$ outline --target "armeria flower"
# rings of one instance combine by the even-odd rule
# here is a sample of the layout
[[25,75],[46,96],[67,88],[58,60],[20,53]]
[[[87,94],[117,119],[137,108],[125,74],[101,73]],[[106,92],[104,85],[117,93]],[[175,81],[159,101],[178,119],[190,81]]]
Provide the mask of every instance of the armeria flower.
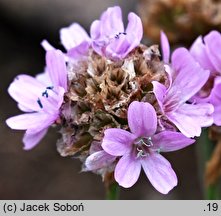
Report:
[[6,122],[9,127],[13,129],[20,130],[26,130],[23,140],[24,144],[24,149],[28,150],[32,148],[37,145],[40,140],[44,137],[47,131],[49,126],[53,124],[59,117],[59,110],[63,101],[64,92],[67,90],[67,75],[66,66],[63,54],[59,50],[48,51],[46,55],[46,65],[47,63],[46,73],[38,77],[42,80],[44,76],[49,83],[48,77],[50,80],[50,86],[41,81],[28,75],[20,75],[16,77],[9,87],[8,91],[12,98],[17,101],[19,109],[27,113],[6,119]]
[[[60,39],[62,44],[65,48],[67,51],[67,56],[68,56],[75,60],[80,58],[85,55],[87,55],[91,42],[91,40],[86,31],[77,23],[74,23],[69,26],[70,27],[62,28],[60,31]],[[50,45],[48,41],[44,40],[41,43],[45,50],[51,50],[55,49],[54,47]]]
[[168,193],[171,189],[177,185],[177,177],[170,164],[164,157],[159,154],[159,152],[168,152],[177,150],[185,147],[193,143],[195,141],[186,137],[182,134],[178,132],[164,131],[156,134],[157,124],[157,117],[154,109],[150,103],[133,101],[130,105],[128,111],[128,124],[131,132],[117,128],[106,129],[104,135],[102,146],[104,150],[109,154],[117,157],[121,157],[116,166],[114,174],[116,180],[122,187],[128,188],[135,184],[141,172],[141,167],[143,168],[146,175],[154,187],[160,192],[164,194]]
[[[201,132],[201,127],[205,127],[209,126],[213,124],[213,117],[210,115],[213,113],[214,109],[212,105],[208,103],[204,103],[194,104],[187,103],[204,85],[207,81],[210,74],[209,70],[204,70],[193,58],[188,51],[184,48],[179,48],[174,51],[172,55],[172,64],[170,69],[171,83],[168,89],[160,83],[155,81],[152,82],[153,86],[153,91],[156,97],[161,110],[164,116],[166,116],[170,121],[174,123],[179,130],[186,136],[189,137],[200,136]],[[169,60],[169,50],[168,45],[163,44],[163,58],[166,58],[166,64]],[[168,43],[165,39],[160,40]]]
[[214,106],[214,115],[213,113],[214,120],[214,124],[221,126],[221,113],[220,115],[221,108],[220,103],[221,105],[221,98],[220,94],[221,88],[221,84],[220,80],[221,74],[221,60],[220,56],[219,51],[216,51],[221,49],[221,34],[216,31],[212,31],[204,37],[200,36],[196,39],[192,46],[191,45],[190,52],[191,54],[198,63],[205,69],[211,70],[210,71],[210,77],[208,82],[198,94],[194,96],[193,100],[197,102],[200,101],[209,102],[213,104]]
[[103,55],[113,60],[125,58],[129,52],[139,45],[142,38],[143,32],[142,24],[140,18],[134,13],[129,13],[128,18],[128,25],[125,31],[124,26],[122,19],[122,13],[120,7],[116,6],[115,7],[111,7],[106,10],[101,16],[100,20],[96,20],[92,23],[90,32],[92,40],[92,47],[98,54]]

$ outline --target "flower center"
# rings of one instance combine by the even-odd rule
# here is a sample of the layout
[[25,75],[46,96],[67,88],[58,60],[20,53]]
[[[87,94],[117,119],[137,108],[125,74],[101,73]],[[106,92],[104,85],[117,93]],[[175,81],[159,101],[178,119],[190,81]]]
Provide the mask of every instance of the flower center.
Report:
[[136,155],[137,158],[144,157],[148,156],[150,153],[150,149],[153,145],[151,137],[141,137],[137,138],[134,142],[134,144]]

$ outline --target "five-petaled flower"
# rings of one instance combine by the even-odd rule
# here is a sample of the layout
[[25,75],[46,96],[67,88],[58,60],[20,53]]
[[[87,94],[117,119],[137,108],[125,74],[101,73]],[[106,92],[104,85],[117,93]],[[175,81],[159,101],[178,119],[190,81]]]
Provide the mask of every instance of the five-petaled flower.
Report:
[[[204,85],[207,81],[210,73],[208,70],[204,70],[193,58],[189,52],[184,48],[178,48],[173,52],[171,60],[171,66],[167,64],[165,68],[169,75],[171,82],[168,88],[167,88],[162,84],[156,81],[152,81],[153,87],[153,91],[155,95],[163,115],[167,117],[171,122],[173,122],[176,126],[185,136],[189,137],[200,136],[201,132],[201,127],[205,127],[209,126],[213,124],[213,118],[212,114],[214,110],[214,106],[209,103],[204,102],[202,103],[192,104],[188,102]],[[169,63],[169,48],[168,42],[163,34],[164,38],[160,41],[163,41],[162,48],[163,46],[163,58],[166,62],[165,63]]]
[[155,110],[148,102],[141,102],[133,101],[128,108],[128,124],[131,132],[117,128],[106,129],[104,133],[104,137],[102,142],[102,146],[105,151],[112,156],[121,157],[116,166],[114,175],[117,182],[122,186],[126,188],[131,187],[137,181],[141,171],[141,167],[143,167],[145,173],[153,186],[161,193],[166,194],[174,187],[177,185],[177,177],[170,164],[164,157],[159,154],[161,152],[168,152],[177,150],[185,147],[193,143],[195,140],[185,137],[182,133],[171,131],[163,131],[156,134],[157,126],[157,118]]
[[122,19],[122,15],[121,8],[117,6],[113,7],[109,7],[101,16],[100,20],[96,20],[92,23],[90,33],[91,33],[92,45],[93,49],[99,54],[107,57],[112,60],[116,60],[125,58],[133,49],[139,45],[143,35],[143,30],[142,23],[139,17],[133,12],[129,13],[128,18],[128,25],[126,29],[124,29],[124,25]]
[[24,149],[27,150],[31,149],[38,144],[40,140],[44,137],[47,131],[49,126],[53,124],[59,117],[59,110],[63,101],[63,97],[66,90],[67,92],[67,75],[66,66],[63,54],[58,50],[52,50],[47,52],[46,57],[46,65],[47,63],[46,72],[42,75],[37,77],[41,80],[45,78],[44,82],[38,80],[38,78],[34,78],[28,75],[20,75],[16,77],[9,87],[8,91],[12,98],[17,101],[19,109],[27,113],[6,119],[6,122],[9,127],[13,129],[22,130],[26,130],[23,140],[24,144]]

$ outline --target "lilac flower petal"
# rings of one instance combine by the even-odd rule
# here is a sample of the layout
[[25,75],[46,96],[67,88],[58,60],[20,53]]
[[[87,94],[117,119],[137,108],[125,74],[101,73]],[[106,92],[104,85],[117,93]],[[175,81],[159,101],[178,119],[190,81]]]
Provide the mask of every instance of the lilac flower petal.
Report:
[[111,129],[106,129],[104,133],[104,137],[102,143],[102,147],[107,153],[112,155],[115,156],[121,156],[131,150],[131,146],[133,143],[133,142],[137,137],[129,132],[121,129],[115,128],[109,128]]
[[185,114],[189,116],[195,121],[197,121],[200,126],[203,127],[208,127],[212,125],[213,124],[213,120],[212,115],[214,111],[214,108],[212,104],[208,103],[202,103],[198,104],[184,104],[180,107],[178,111],[181,113]]
[[63,87],[67,92],[67,72],[65,60],[63,53],[59,50],[50,50],[52,51],[47,51],[46,55],[46,59],[47,71],[48,72],[53,84],[56,88],[58,86]]
[[137,181],[139,177],[141,169],[141,165],[140,160],[136,160],[131,154],[125,154],[119,161],[116,166],[114,176],[119,185],[125,188],[128,188],[134,185]]
[[121,37],[108,45],[105,50],[105,55],[109,58],[115,60],[124,58],[128,54],[130,50],[131,44],[126,38],[122,36],[123,37]]
[[151,148],[157,150],[158,150],[161,152],[166,152],[175,151],[183,148],[195,142],[195,140],[193,139],[188,138],[181,133],[172,131],[164,131],[162,132],[161,132],[152,136],[152,141],[154,144],[155,145]]
[[46,51],[52,50],[56,50],[47,40],[43,40],[41,43],[41,45],[44,49]]
[[163,194],[166,194],[177,185],[177,179],[176,175],[171,166],[169,162],[162,156],[159,154],[155,153],[146,157],[142,160],[141,161],[142,166],[146,175],[153,186],[158,191]]
[[56,119],[49,115],[43,112],[41,113],[37,112],[39,113],[30,113],[18,115],[7,119],[6,122],[6,123],[11,129],[22,130],[30,129],[33,130],[33,134],[34,132],[36,133],[46,128],[52,124]]
[[96,170],[107,167],[109,165],[114,162],[114,160],[117,158],[114,156],[110,155],[104,151],[102,150],[103,151],[99,151],[92,154],[88,157],[87,158],[85,162],[85,167],[86,165],[87,170]]
[[203,104],[198,104],[194,105],[190,104],[184,104],[181,106],[175,111],[168,113],[167,114],[168,119],[174,123],[177,127],[185,136],[189,137],[200,136],[201,132],[201,127],[207,127],[213,124],[213,119],[212,114],[214,110],[213,106],[210,104],[207,103]]
[[163,104],[166,93],[166,87],[162,84],[156,81],[152,81],[153,87],[153,91],[157,100],[158,103],[162,111],[163,111]]
[[220,126],[221,126],[221,105],[218,105],[213,108],[215,108],[214,111],[213,115],[214,123],[215,125]]
[[33,112],[33,110],[24,106],[24,105],[18,103],[17,105],[20,110],[24,112]]
[[210,72],[201,68],[199,64],[195,61],[188,51],[184,48],[178,48],[173,52],[172,57],[172,61],[173,67],[178,73],[169,92],[168,93],[168,98],[173,97],[173,95],[176,95],[180,104],[185,102],[191,98],[193,96],[201,89],[208,79],[210,74]]
[[220,95],[221,89],[221,77],[216,77],[214,81],[214,86],[211,92],[210,97],[210,102],[213,104],[214,108],[213,118],[214,120],[214,124],[218,126],[221,126],[221,93]]
[[95,40],[99,38],[100,36],[100,30],[101,26],[100,28],[101,22],[98,20],[94,20],[96,21],[92,22],[90,29],[90,34],[92,39]]
[[141,19],[135,13],[131,12],[130,12],[128,16],[128,24],[125,32],[128,34],[126,35],[131,44],[130,49],[129,48],[128,53],[137,46],[139,45],[141,40],[143,36],[143,28]]
[[86,41],[85,41],[81,43],[77,46],[75,46],[75,47],[68,50],[67,55],[72,58],[77,60],[88,54],[88,52],[90,44]]
[[197,121],[196,123],[191,117],[190,117],[178,112],[172,112],[167,114],[168,119],[176,125],[176,126],[185,136],[190,137],[195,137],[195,136],[199,137],[201,133],[201,128]]
[[60,38],[63,45],[66,49],[66,50],[70,50],[70,49],[74,48],[83,42],[88,44],[90,43],[90,39],[86,31],[77,23],[74,23],[69,26],[70,27],[62,28],[60,31]]
[[220,72],[221,70],[221,57],[218,51],[216,50],[221,50],[221,34],[217,31],[212,31],[204,37],[204,40],[206,44],[206,49],[209,57],[216,70]]
[[190,53],[199,64],[205,69],[207,69],[211,71],[215,71],[215,69],[209,58],[208,54],[207,53],[205,44],[203,42],[202,36],[199,36],[194,42],[191,47],[190,49]]
[[23,138],[24,148],[24,150],[30,150],[36,146],[46,134],[48,129],[47,128],[45,129],[40,131],[36,133],[29,133],[27,130]]
[[149,136],[153,135],[156,131],[157,125],[157,118],[156,113],[153,107],[153,106],[148,103],[147,103],[135,101],[131,103],[128,109],[128,124],[131,131],[134,134],[138,137],[141,136]]
[[25,108],[29,110],[35,111],[39,111],[41,109],[38,104],[37,101],[38,98],[42,93],[45,88],[45,86],[40,82],[39,82],[34,78],[30,76],[26,75],[20,75],[15,78],[15,79],[10,85],[8,89],[8,91],[10,95],[14,100],[20,104],[20,106]]
[[170,47],[168,39],[166,35],[162,30],[161,33],[161,45],[162,53],[163,61],[168,64],[169,63],[170,53]]
[[44,73],[40,73],[36,75],[36,79],[46,86],[52,86],[52,82],[49,76],[49,73],[47,72],[42,72]]
[[101,16],[101,27],[100,29],[101,35],[105,35],[110,37],[114,35],[124,31],[124,27],[122,19],[122,14],[121,9],[119,6],[115,6],[113,7],[109,7]]
[[214,106],[218,105],[218,107],[221,103],[221,93],[220,95],[221,91],[221,76],[217,76],[214,80],[214,85],[210,95],[210,101]]

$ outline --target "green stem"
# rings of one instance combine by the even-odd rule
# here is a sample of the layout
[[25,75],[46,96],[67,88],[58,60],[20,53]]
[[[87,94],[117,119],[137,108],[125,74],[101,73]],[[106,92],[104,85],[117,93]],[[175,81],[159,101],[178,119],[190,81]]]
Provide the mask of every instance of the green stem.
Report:
[[219,189],[218,184],[216,184],[208,186],[207,191],[207,197],[205,197],[209,200],[219,200],[219,196],[220,198],[219,193]]
[[107,190],[106,195],[106,199],[109,200],[118,200],[119,198],[120,189],[118,184],[116,183],[112,183],[114,184],[111,184]]
[[[201,141],[204,140],[203,146],[204,148],[204,168],[205,170],[206,162],[211,159],[211,155],[213,154],[214,149],[214,145],[213,141],[211,141],[208,137],[208,129],[205,129],[202,134],[202,137]],[[205,198],[209,200],[215,200],[219,199],[219,182],[218,182],[215,184],[211,185],[206,188],[205,189]]]

